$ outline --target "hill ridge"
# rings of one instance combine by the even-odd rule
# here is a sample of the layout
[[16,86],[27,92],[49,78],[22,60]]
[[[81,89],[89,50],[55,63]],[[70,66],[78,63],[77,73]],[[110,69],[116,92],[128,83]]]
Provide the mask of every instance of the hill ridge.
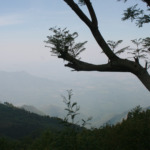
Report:
[[62,119],[54,117],[46,116],[41,116],[39,115],[14,106],[11,104],[7,102],[3,103],[5,104],[0,103],[0,136],[3,137],[8,137],[16,139],[31,135],[35,134],[33,133],[38,131],[40,131],[38,132],[48,129],[55,131],[58,131],[63,129],[63,125],[61,124],[62,120]]

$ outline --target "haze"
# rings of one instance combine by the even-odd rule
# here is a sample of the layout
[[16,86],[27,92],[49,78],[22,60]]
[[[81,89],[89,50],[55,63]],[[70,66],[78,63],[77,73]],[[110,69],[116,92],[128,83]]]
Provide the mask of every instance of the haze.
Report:
[[[0,72],[13,72],[17,73],[23,71],[37,77],[45,78],[43,80],[50,79],[46,82],[53,82],[54,85],[58,85],[55,88],[49,87],[55,93],[52,97],[47,91],[43,97],[43,90],[39,91],[39,96],[37,101],[34,92],[32,88],[33,95],[28,97],[28,101],[22,93],[19,101],[17,95],[12,99],[7,96],[7,90],[3,93],[3,97],[0,101],[10,101],[17,105],[21,104],[34,105],[40,108],[40,106],[55,105],[62,108],[64,107],[60,95],[66,95],[66,90],[73,89],[74,95],[74,99],[81,106],[81,110],[83,114],[87,113],[98,121],[102,118],[109,116],[113,113],[113,114],[122,112],[132,108],[138,105],[145,107],[150,105],[150,94],[138,79],[133,75],[129,73],[111,73],[89,72],[72,72],[70,68],[63,67],[65,62],[53,56],[51,56],[50,49],[46,48],[44,42],[47,36],[51,34],[48,28],[56,26],[64,28],[67,27],[71,32],[75,31],[79,33],[79,37],[78,41],[89,41],[86,45],[86,51],[82,55],[82,60],[98,64],[108,61],[97,45],[87,27],[81,21],[63,1],[64,0],[12,0],[14,1],[6,0],[1,0],[0,10]],[[149,37],[149,25],[146,25],[142,28],[138,28],[135,24],[128,21],[123,23],[121,20],[122,14],[124,9],[132,4],[134,2],[122,3],[114,0],[104,1],[101,5],[101,1],[93,0],[94,7],[99,20],[99,28],[106,40],[124,40],[123,46],[130,45],[130,39]],[[143,8],[147,7],[142,2]],[[8,99],[3,99],[4,97],[8,97]],[[5,83],[3,83],[2,88]]]

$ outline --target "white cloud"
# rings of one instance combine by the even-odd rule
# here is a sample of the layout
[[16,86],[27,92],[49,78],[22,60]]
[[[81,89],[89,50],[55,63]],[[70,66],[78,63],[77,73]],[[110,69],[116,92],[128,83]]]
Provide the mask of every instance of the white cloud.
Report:
[[4,26],[9,25],[19,24],[23,22],[23,19],[21,15],[15,14],[10,14],[6,15],[0,16],[0,26]]

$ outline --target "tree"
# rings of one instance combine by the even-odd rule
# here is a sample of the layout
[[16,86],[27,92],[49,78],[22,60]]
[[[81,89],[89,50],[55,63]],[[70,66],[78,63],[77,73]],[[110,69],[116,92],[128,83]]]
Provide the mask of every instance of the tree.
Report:
[[[121,19],[123,20],[127,20],[130,19],[131,21],[135,20],[136,21],[136,25],[140,27],[144,26],[143,25],[143,24],[148,23],[150,23],[150,12],[149,14],[150,8],[149,9],[150,5],[150,1],[148,0],[140,0],[146,3],[148,7],[147,11],[142,10],[144,9],[138,8],[138,4],[135,4],[135,5],[128,8],[126,9],[128,10],[125,10],[123,15],[125,16]],[[124,2],[127,2],[127,0],[124,0]],[[117,0],[120,1],[122,0]]]
[[[72,102],[71,98],[72,98],[73,95],[72,90],[67,90],[67,92],[68,96],[66,97],[67,96],[62,96],[63,100],[63,102],[64,102],[66,106],[65,111],[67,111],[67,114],[65,118],[64,117],[64,122],[62,123],[66,123],[67,128],[69,126],[71,126],[72,129],[72,125],[76,125],[74,126],[75,128],[80,126],[79,121],[75,122],[75,119],[80,113],[79,114],[80,106],[78,106],[77,102]],[[88,122],[92,120],[92,117],[88,117],[87,119],[82,119],[81,122],[82,122],[81,124],[82,126],[80,127],[84,128],[86,125],[90,125],[90,122]]]
[[[144,66],[140,61],[140,57],[133,57],[134,59],[133,60],[127,59],[123,59],[121,58],[115,53],[110,45],[110,42],[108,43],[105,41],[98,27],[98,22],[94,9],[90,0],[79,0],[78,3],[73,0],[64,0],[64,1],[77,15],[89,28],[97,43],[109,60],[108,63],[104,64],[97,65],[81,61],[81,59],[77,57],[84,50],[85,50],[83,46],[87,42],[79,43],[75,44],[75,38],[77,38],[77,33],[70,34],[68,30],[64,29],[62,30],[59,28],[52,28],[49,30],[53,31],[54,35],[48,37],[48,41],[45,42],[52,44],[50,45],[53,45],[52,49],[52,53],[56,54],[58,57],[63,59],[69,63],[65,64],[65,66],[71,68],[75,71],[89,71],[110,72],[129,72],[133,74],[138,77],[145,87],[150,91],[150,76],[148,72],[148,68],[149,60],[145,62]],[[146,39],[142,39],[142,45],[147,56],[150,52],[150,41],[148,36]],[[82,10],[80,6],[81,5],[85,5],[87,8],[90,15],[90,17],[87,16]],[[149,4],[148,1],[147,4]]]

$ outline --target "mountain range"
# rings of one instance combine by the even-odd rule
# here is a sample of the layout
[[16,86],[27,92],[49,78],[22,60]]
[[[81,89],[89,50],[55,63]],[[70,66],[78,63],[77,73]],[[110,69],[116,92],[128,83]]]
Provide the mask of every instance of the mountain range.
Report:
[[[108,124],[111,125],[116,125],[117,123],[121,123],[123,119],[126,119],[127,118],[127,114],[133,110],[133,109],[129,110],[128,110],[122,113],[114,115],[113,117],[106,121],[107,122],[102,125]],[[45,114],[39,110],[35,107],[33,106],[24,105],[20,108],[27,110],[25,111],[29,111],[29,112],[37,114],[42,116]],[[142,111],[150,110],[150,105],[149,107],[143,108],[142,107]]]
[[0,102],[9,102],[13,104],[18,107],[25,105],[31,106],[35,106],[39,110],[45,114],[51,116],[57,117],[64,118],[65,114],[64,108],[66,107],[63,101],[62,95],[68,97],[66,90],[73,89],[72,101],[77,102],[80,107],[80,118],[86,118],[92,116],[94,125],[99,126],[107,121],[117,114],[124,112],[138,105],[145,107],[150,105],[150,101],[149,100],[150,94],[136,79],[129,75],[119,75],[111,74],[111,77],[106,74],[104,75],[99,74],[95,73],[94,74],[84,73],[77,76],[71,79],[70,78],[63,81],[61,80],[49,79],[36,76],[23,71],[21,72],[12,72],[0,71]]

